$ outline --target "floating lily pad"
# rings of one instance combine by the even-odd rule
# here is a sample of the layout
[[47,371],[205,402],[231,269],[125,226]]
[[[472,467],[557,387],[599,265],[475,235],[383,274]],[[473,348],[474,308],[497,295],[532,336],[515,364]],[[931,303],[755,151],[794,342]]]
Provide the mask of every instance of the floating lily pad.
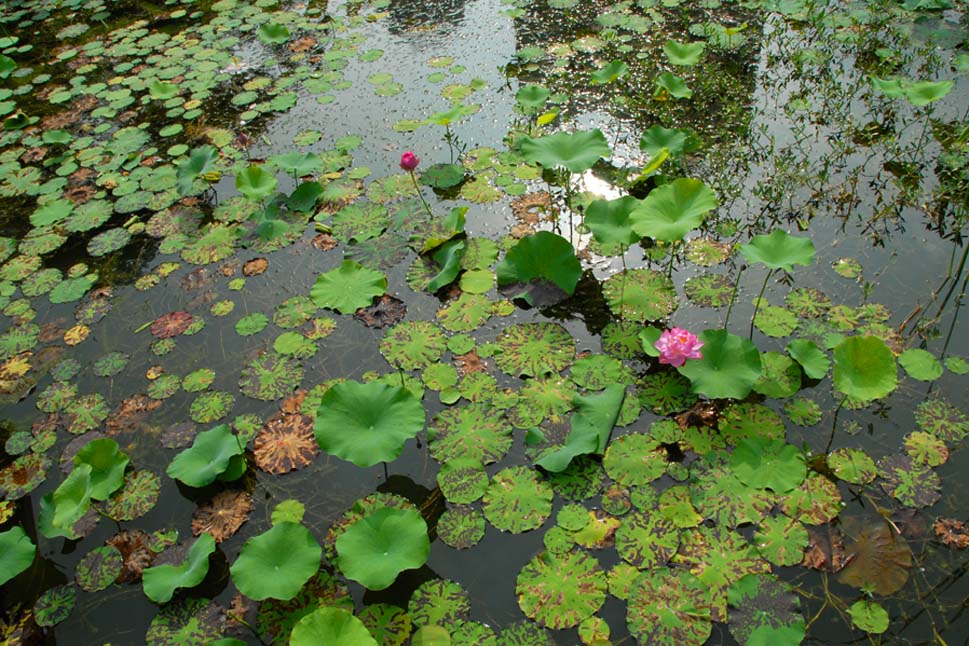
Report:
[[156,503],[160,489],[160,480],[158,476],[149,470],[136,470],[126,473],[121,489],[113,494],[105,503],[105,511],[110,517],[119,521],[130,521],[142,516],[152,509]]
[[286,600],[294,597],[319,568],[322,549],[307,529],[301,525],[290,522],[280,522],[265,532],[247,540],[238,557],[230,568],[233,582],[242,593],[251,599],[260,600],[270,598]]
[[845,544],[845,552],[854,556],[841,571],[838,576],[838,580],[845,584],[882,595],[890,595],[901,589],[909,578],[909,571],[912,566],[912,553],[906,541],[883,519],[867,523],[852,517],[844,528],[848,539]]
[[908,455],[887,456],[878,462],[878,471],[882,487],[886,493],[893,496],[903,504],[910,507],[927,507],[938,501],[940,497],[941,482],[937,473],[928,465],[915,460]]
[[344,575],[372,590],[381,590],[389,587],[401,571],[420,567],[426,562],[430,547],[426,524],[418,511],[383,508],[365,516],[353,523],[337,539],[338,564]]
[[899,363],[910,377],[923,381],[933,381],[942,375],[943,371],[943,366],[935,356],[924,350],[916,348],[910,348],[902,353],[898,358]]
[[634,512],[622,518],[615,537],[617,551],[624,560],[642,570],[659,568],[665,565],[678,549],[680,540],[680,529],[670,520],[650,510]]
[[696,395],[692,393],[691,382],[675,371],[663,370],[645,376],[638,382],[639,399],[646,408],[658,415],[668,415],[688,409],[697,399]]
[[560,556],[546,551],[536,556],[526,564],[518,574],[516,588],[519,605],[524,613],[541,625],[557,629],[574,627],[597,611],[605,601],[607,585],[607,580],[596,559],[585,552],[570,552]]
[[728,591],[728,602],[731,607],[729,629],[741,644],[769,643],[778,646],[795,646],[801,643],[805,635],[806,628],[805,619],[797,610],[798,598],[787,584],[770,575],[751,574],[742,578],[731,586]]
[[254,457],[257,466],[263,470],[275,474],[286,473],[307,466],[320,451],[315,439],[313,429],[313,419],[306,415],[283,413],[268,421],[263,429],[259,431],[254,439]]
[[858,628],[872,634],[879,634],[883,633],[888,629],[890,622],[888,612],[878,603],[871,600],[864,599],[855,602],[848,610],[853,625]]
[[289,394],[298,387],[303,377],[303,370],[299,360],[293,357],[287,357],[274,352],[267,352],[244,367],[240,376],[239,387],[242,393],[252,398],[264,401],[270,401],[281,398]]
[[755,523],[764,518],[775,504],[775,496],[768,491],[745,485],[723,464],[718,463],[701,468],[695,468],[692,475],[695,483],[690,489],[692,501],[698,511],[703,517],[712,519],[720,525],[731,527],[749,523]]
[[390,364],[406,370],[424,368],[440,359],[446,347],[447,340],[443,332],[433,323],[426,321],[409,321],[399,323],[388,330],[380,344],[380,351]]
[[627,624],[631,633],[643,644],[687,646],[703,646],[712,632],[711,596],[707,586],[686,570],[657,569],[645,572],[633,584],[627,603]]
[[33,607],[35,620],[40,627],[52,627],[64,621],[70,614],[74,608],[78,589],[73,584],[69,584],[58,585],[48,589],[38,598]]
[[103,590],[112,585],[121,573],[123,565],[122,554],[114,546],[103,546],[92,549],[84,556],[75,568],[75,578],[79,587],[88,592],[95,592]]
[[521,323],[509,327],[499,335],[497,342],[501,351],[495,358],[500,369],[508,374],[515,376],[523,375],[535,377],[559,372],[571,364],[575,356],[575,347],[571,336],[562,326],[552,323]]
[[758,530],[755,534],[754,542],[761,554],[774,565],[781,566],[792,566],[801,562],[808,543],[808,532],[801,522],[784,516],[770,516],[760,521]]
[[673,283],[664,272],[650,269],[631,269],[616,273],[603,283],[603,295],[611,311],[623,319],[643,323],[649,321],[658,321],[670,315],[678,306],[678,299]]
[[481,512],[467,505],[456,505],[446,510],[438,520],[436,528],[438,536],[446,545],[456,549],[465,549],[476,545],[483,537],[485,533],[485,520]]
[[499,461],[508,450],[512,441],[512,429],[506,422],[502,413],[482,404],[473,403],[468,405],[444,410],[436,416],[428,432],[429,449],[433,457],[441,462],[448,462],[462,458],[476,461],[480,464],[488,464]]
[[783,493],[792,490],[803,482],[807,472],[804,456],[797,448],[781,440],[773,440],[759,437],[740,440],[730,458],[731,468],[740,481],[751,486],[770,489],[776,493]]
[[915,411],[915,422],[922,429],[949,443],[960,442],[969,432],[969,417],[963,411],[942,399],[928,399],[918,405]]
[[693,304],[703,307],[719,308],[728,305],[734,292],[735,285],[728,277],[718,274],[704,274],[688,279],[684,285],[684,293]]
[[547,483],[541,480],[536,472],[526,467],[519,466],[505,468],[494,475],[483,500],[483,509],[486,519],[499,530],[517,534],[540,527],[551,513],[552,489]]
[[222,635],[226,619],[224,610],[213,602],[203,599],[184,598],[163,606],[152,620],[145,637],[146,646],[169,646],[188,643],[203,644],[214,644]]
[[834,451],[828,456],[828,465],[836,475],[843,480],[852,484],[866,484],[872,482],[877,474],[877,469],[874,461],[863,451],[855,449],[842,448]]
[[309,295],[319,307],[330,308],[344,314],[353,312],[362,307],[370,305],[373,299],[384,294],[387,286],[387,279],[382,272],[366,268],[351,260],[345,260],[338,268],[318,276]]
[[403,609],[389,604],[378,603],[367,605],[357,616],[366,627],[377,643],[383,646],[404,646],[413,631],[413,625],[409,615]]
[[433,579],[423,583],[414,590],[408,603],[408,611],[415,626],[426,626],[435,625],[451,628],[467,618],[470,612],[470,600],[467,592],[459,583],[444,579]]

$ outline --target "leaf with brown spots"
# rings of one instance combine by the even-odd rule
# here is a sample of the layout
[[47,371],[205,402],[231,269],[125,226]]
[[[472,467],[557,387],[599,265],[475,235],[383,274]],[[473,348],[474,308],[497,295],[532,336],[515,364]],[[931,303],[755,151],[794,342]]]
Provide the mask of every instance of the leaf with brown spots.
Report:
[[809,542],[802,563],[805,567],[834,573],[839,572],[845,565],[847,561],[843,540],[840,531],[829,524],[815,527],[808,525]]
[[263,273],[268,269],[268,259],[261,257],[250,260],[244,263],[242,272],[245,277],[257,276]]
[[134,430],[148,419],[150,413],[162,405],[162,400],[156,400],[140,393],[122,401],[121,405],[105,420],[105,431],[108,436],[114,436],[126,430]]
[[216,542],[221,542],[233,535],[248,518],[253,509],[253,502],[251,496],[243,491],[228,490],[219,493],[211,501],[195,510],[192,517],[192,529],[193,535],[198,536],[203,532],[211,534]]
[[254,454],[256,465],[269,473],[280,474],[298,469],[310,463],[319,452],[319,447],[313,432],[313,420],[309,416],[283,413],[268,421],[264,427],[254,438]]
[[174,311],[157,318],[151,325],[150,331],[153,336],[160,339],[172,338],[181,334],[190,326],[193,321],[193,317],[190,313],[183,311]]
[[455,356],[454,360],[459,373],[463,376],[476,372],[483,372],[487,370],[484,362],[478,354],[476,349],[472,349],[471,351],[465,354]]

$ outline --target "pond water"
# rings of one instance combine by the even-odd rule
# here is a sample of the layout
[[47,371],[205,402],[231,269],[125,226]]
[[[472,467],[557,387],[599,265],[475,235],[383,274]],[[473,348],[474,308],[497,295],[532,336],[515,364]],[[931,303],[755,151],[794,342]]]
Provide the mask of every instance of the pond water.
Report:
[[[963,235],[969,204],[969,17],[947,0],[893,2],[496,0],[423,2],[132,2],[17,0],[0,11],[0,305],[2,635],[13,644],[277,644],[295,643],[379,644],[633,644],[962,643],[967,633],[964,438],[969,432],[969,340],[960,311],[967,284]],[[654,341],[673,326],[698,334],[705,345],[679,369],[660,362]],[[400,168],[406,150],[421,158],[412,175]]]

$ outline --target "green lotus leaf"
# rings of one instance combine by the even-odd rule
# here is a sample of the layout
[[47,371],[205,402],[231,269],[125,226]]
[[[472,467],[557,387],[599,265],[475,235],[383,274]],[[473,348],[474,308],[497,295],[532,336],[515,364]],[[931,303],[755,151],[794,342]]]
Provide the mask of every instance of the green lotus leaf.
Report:
[[701,41],[688,43],[681,43],[670,40],[664,43],[663,50],[671,64],[679,66],[692,66],[697,64],[703,52],[706,43]]
[[465,180],[466,170],[463,166],[457,164],[441,163],[436,163],[421,172],[420,178],[420,182],[425,185],[440,189],[445,189],[455,187]]
[[265,171],[261,165],[254,164],[247,167],[236,176],[235,181],[235,186],[237,190],[250,200],[257,201],[261,200],[272,195],[277,186],[277,180],[274,174]]
[[93,285],[96,277],[85,275],[72,278],[68,278],[59,282],[49,293],[48,297],[51,303],[56,304],[72,302],[78,300],[88,292]]
[[871,600],[863,599],[855,602],[847,609],[853,625],[858,628],[872,634],[880,634],[885,632],[888,628],[890,623],[890,619],[887,611],[878,603]]
[[693,92],[682,78],[669,72],[664,72],[657,77],[656,82],[657,88],[654,96],[662,95],[664,89],[669,95],[679,99],[688,99],[692,96]]
[[337,540],[338,566],[345,576],[360,583],[370,590],[382,590],[390,586],[402,571],[421,567],[427,560],[430,549],[427,525],[419,512],[413,509],[382,508],[354,522]]
[[754,385],[754,391],[772,398],[783,399],[793,395],[801,388],[801,369],[791,357],[771,351],[761,353],[762,367],[762,375]]
[[590,74],[590,79],[592,83],[601,85],[611,83],[623,77],[629,72],[629,68],[627,64],[620,60],[614,60]]
[[910,348],[901,353],[898,358],[898,362],[905,370],[908,375],[915,379],[922,381],[933,381],[941,376],[943,372],[943,367],[940,361],[932,354],[925,350],[917,348]]
[[807,469],[803,455],[797,448],[783,441],[759,437],[740,440],[730,457],[730,463],[734,473],[740,481],[749,486],[771,489],[776,493],[784,493],[792,490],[803,482],[807,474]]
[[322,169],[323,165],[323,161],[319,154],[311,153],[304,153],[297,151],[291,151],[286,153],[274,155],[267,160],[269,164],[285,172],[299,177],[316,173]]
[[762,371],[760,354],[752,342],[722,330],[706,330],[698,336],[703,343],[702,358],[688,361],[676,370],[691,380],[693,392],[712,398],[723,398],[742,399],[749,394]]
[[191,447],[177,454],[165,472],[171,477],[193,487],[205,487],[221,476],[229,477],[232,467],[238,466],[238,459],[235,465],[232,464],[233,458],[243,457],[244,446],[228,425],[223,424],[197,434]]
[[440,270],[428,283],[427,291],[434,292],[454,281],[461,269],[461,262],[467,245],[464,240],[457,239],[446,242],[435,251],[433,258]]
[[795,339],[787,344],[786,349],[790,356],[799,363],[807,376],[812,379],[822,379],[826,375],[831,363],[827,355],[812,341],[805,339]]
[[113,493],[122,486],[123,482],[125,469],[129,462],[128,457],[120,451],[118,443],[110,438],[100,438],[88,442],[73,458],[75,466],[83,463],[91,466],[90,497],[96,500],[105,500]]
[[575,410],[571,422],[571,429],[564,446],[545,455],[534,463],[548,471],[557,473],[564,471],[575,457],[586,454],[603,454],[609,437],[617,419],[626,393],[624,384],[611,384],[600,393],[587,396],[576,395],[573,400]]
[[894,357],[889,347],[879,337],[850,337],[841,342],[834,350],[834,362],[833,379],[835,388],[847,396],[866,401],[882,398],[893,392],[897,385],[897,369]]
[[346,609],[331,607],[320,607],[305,616],[295,625],[289,638],[289,646],[319,646],[323,644],[330,646],[378,646],[378,642],[373,637],[363,622]]
[[176,174],[178,190],[180,195],[187,195],[191,193],[195,180],[201,176],[214,170],[219,157],[218,150],[213,146],[207,144],[190,150],[188,157],[178,163]]
[[630,214],[641,201],[631,196],[624,196],[613,200],[595,200],[587,206],[583,222],[592,232],[597,241],[604,244],[616,244],[627,247],[638,242],[641,236],[633,231]]
[[8,530],[0,533],[0,586],[30,567],[35,557],[36,547],[20,525],[16,525]]
[[91,495],[91,465],[83,463],[76,466],[63,482],[52,492],[47,494],[42,498],[38,528],[43,535],[49,538],[60,536],[77,538],[72,526],[90,509]]
[[535,620],[541,625],[556,629],[572,628],[594,614],[606,601],[607,579],[596,558],[585,552],[568,552],[560,556],[549,552],[542,552],[530,560],[517,575],[516,590],[518,602],[525,615]]
[[550,95],[549,90],[543,86],[532,84],[528,84],[521,87],[516,93],[516,102],[523,108],[526,113],[536,111],[544,106]]
[[317,277],[310,293],[313,302],[319,307],[330,308],[344,314],[353,312],[372,303],[373,299],[384,294],[387,286],[387,278],[382,272],[367,268],[351,260],[344,260],[340,266]]
[[5,55],[0,54],[0,78],[7,79],[17,67],[17,63],[11,58]]
[[660,125],[654,125],[644,131],[640,141],[640,149],[651,157],[655,157],[665,149],[671,157],[676,157],[695,148],[695,141],[689,132],[679,129],[667,129]]
[[257,36],[263,43],[270,44],[279,44],[284,43],[289,39],[290,35],[288,28],[283,25],[276,23],[265,23],[260,25],[257,31]]
[[954,88],[954,81],[950,80],[945,80],[936,82],[928,81],[921,81],[908,84],[902,83],[902,92],[906,99],[914,106],[921,107],[945,97]]
[[166,603],[171,600],[175,590],[179,588],[191,588],[202,582],[208,572],[209,566],[209,557],[216,549],[215,539],[209,534],[202,532],[189,549],[185,562],[179,565],[162,565],[146,568],[142,574],[143,589],[147,597],[157,603]]
[[773,270],[780,269],[789,272],[794,272],[794,265],[808,266],[813,263],[815,251],[814,243],[809,239],[792,236],[780,229],[776,229],[769,235],[762,235],[754,236],[749,243],[740,246],[740,252],[749,262],[762,264]]
[[157,79],[153,79],[148,85],[150,95],[153,99],[162,100],[170,99],[178,95],[179,89],[176,84],[171,83]]
[[527,162],[540,164],[546,168],[564,167],[573,173],[581,173],[593,167],[601,157],[608,157],[612,152],[602,132],[596,129],[591,131],[578,131],[574,133],[561,132],[537,138],[523,137],[521,141],[521,152]]
[[701,225],[706,214],[718,206],[717,194],[698,179],[680,178],[671,183],[656,188],[635,206],[630,215],[633,230],[639,235],[667,242],[679,241],[692,229]]
[[293,598],[301,588],[319,569],[322,549],[309,530],[300,524],[280,521],[267,531],[246,541],[238,557],[230,568],[232,580],[241,593],[254,600],[275,599],[287,600]]
[[[541,231],[522,238],[506,253],[505,257],[496,267],[497,282],[499,286],[519,283],[524,284],[537,279],[541,279],[552,283],[568,295],[573,294],[582,272],[581,264],[575,255],[574,247],[566,239],[551,232]],[[521,298],[533,305],[530,290],[523,287],[521,292],[510,297]]]
[[363,467],[394,460],[402,452],[406,441],[414,437],[424,428],[425,414],[422,404],[406,389],[387,385],[376,381],[364,384],[352,380],[333,385],[323,396],[316,417],[314,429],[317,441],[322,450]]

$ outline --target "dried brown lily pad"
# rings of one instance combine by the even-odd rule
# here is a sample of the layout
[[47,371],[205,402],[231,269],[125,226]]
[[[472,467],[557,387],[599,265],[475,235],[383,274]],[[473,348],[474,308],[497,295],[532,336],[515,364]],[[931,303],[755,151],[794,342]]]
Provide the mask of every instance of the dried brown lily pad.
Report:
[[940,518],[934,523],[933,528],[936,534],[945,546],[961,549],[969,548],[969,531],[963,522],[950,518]]
[[514,215],[520,222],[529,225],[533,225],[543,221],[554,221],[558,214],[552,205],[551,197],[549,193],[542,191],[525,194],[512,201],[511,208]]
[[839,530],[829,524],[815,527],[808,526],[809,542],[801,564],[808,568],[835,573],[840,571],[846,564],[848,556],[845,552],[843,539]]
[[308,394],[308,390],[304,389],[299,389],[290,396],[286,398],[281,402],[280,407],[281,412],[287,414],[292,414],[299,413],[302,409],[303,402]]
[[211,534],[216,542],[221,542],[233,535],[248,518],[253,509],[253,502],[251,496],[244,491],[228,490],[219,493],[211,501],[195,510],[192,517],[192,529],[193,535],[198,536],[203,532]]
[[108,436],[117,435],[123,431],[134,429],[148,419],[150,413],[162,405],[162,400],[155,400],[144,394],[137,394],[132,397],[123,400],[119,407],[105,420],[105,431]]
[[367,327],[379,329],[393,325],[401,321],[406,314],[406,306],[403,301],[385,293],[380,299],[370,306],[360,309],[354,314],[354,318],[360,321]]
[[149,547],[151,540],[150,535],[139,529],[129,531],[122,531],[107,539],[106,544],[117,548],[121,553],[123,561],[122,571],[117,580],[118,583],[134,582],[140,580],[144,569],[150,567],[156,555]]
[[310,463],[320,451],[313,432],[313,419],[306,415],[284,413],[268,421],[264,427],[254,438],[254,453],[256,465],[269,473],[280,474],[298,469]]
[[180,335],[190,326],[194,319],[190,313],[183,311],[174,311],[157,318],[152,324],[150,330],[153,336],[160,339],[171,338]]
[[473,349],[469,352],[462,355],[458,355],[454,357],[455,364],[461,376],[476,372],[482,372],[487,370],[485,363],[478,354],[477,349]]
[[880,519],[867,523],[857,519],[849,518],[844,521],[844,531],[847,536],[846,551],[849,555],[849,561],[839,575],[840,582],[868,591],[873,591],[880,595],[890,595],[901,589],[907,581],[912,563],[912,553],[904,538],[885,520]]
[[322,233],[315,236],[312,241],[313,246],[320,251],[328,251],[333,249],[339,245],[339,242],[336,238],[329,234]]
[[250,260],[244,263],[242,271],[243,275],[247,277],[256,276],[263,273],[268,269],[268,259],[261,257]]

